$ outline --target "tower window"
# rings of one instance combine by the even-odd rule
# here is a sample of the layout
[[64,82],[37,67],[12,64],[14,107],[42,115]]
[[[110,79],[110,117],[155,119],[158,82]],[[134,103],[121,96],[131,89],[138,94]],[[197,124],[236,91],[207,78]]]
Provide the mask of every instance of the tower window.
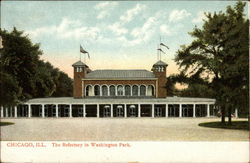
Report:
[[110,88],[110,96],[115,96],[115,86],[111,85]]
[[128,85],[126,85],[125,88],[125,96],[131,96],[131,87]]
[[94,88],[94,92],[95,96],[100,96],[100,86],[99,85],[95,85]]
[[119,96],[123,96],[123,86],[122,85],[118,85],[117,89],[117,93]]
[[102,96],[108,96],[108,87],[105,85],[103,85],[102,88]]
[[143,85],[141,85],[140,88],[140,96],[145,96],[146,94],[146,87]]

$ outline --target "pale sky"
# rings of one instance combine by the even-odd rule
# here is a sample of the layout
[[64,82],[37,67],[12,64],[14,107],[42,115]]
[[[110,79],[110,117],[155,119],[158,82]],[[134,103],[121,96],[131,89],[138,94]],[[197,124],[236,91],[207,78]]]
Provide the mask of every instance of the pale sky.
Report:
[[200,27],[204,18],[204,12],[225,11],[227,5],[234,5],[237,1],[152,1],[55,1],[30,1],[1,1],[1,28],[8,30],[12,30],[14,26],[19,30],[25,31],[34,43],[40,43],[43,54],[42,59],[51,63],[56,67],[72,76],[73,70],[71,65],[79,59],[80,52],[79,48],[80,44],[90,53],[90,60],[86,57],[85,62],[92,70],[99,69],[145,69],[150,70],[152,66],[157,60],[157,46],[159,43],[160,36],[163,43],[169,46],[169,50],[162,48],[167,53],[162,55],[162,60],[168,64],[168,74],[177,73],[177,67],[173,60],[180,45],[187,44],[193,40],[188,34],[196,25]]

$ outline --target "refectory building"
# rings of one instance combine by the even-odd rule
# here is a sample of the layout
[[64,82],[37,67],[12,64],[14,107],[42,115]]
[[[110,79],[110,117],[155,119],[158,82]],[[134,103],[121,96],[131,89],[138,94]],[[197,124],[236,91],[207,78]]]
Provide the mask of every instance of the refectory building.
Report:
[[166,84],[167,80],[166,76],[167,72],[167,64],[161,60],[153,64],[151,71],[141,69],[125,70],[103,69],[105,70],[91,70],[88,65],[80,61],[73,64],[74,74],[73,97],[51,98],[40,98],[32,99],[24,103],[14,107],[1,107],[1,117],[56,117],[119,117],[123,118],[134,117],[209,117],[215,115],[216,111],[214,105],[216,100],[204,98],[167,97]]

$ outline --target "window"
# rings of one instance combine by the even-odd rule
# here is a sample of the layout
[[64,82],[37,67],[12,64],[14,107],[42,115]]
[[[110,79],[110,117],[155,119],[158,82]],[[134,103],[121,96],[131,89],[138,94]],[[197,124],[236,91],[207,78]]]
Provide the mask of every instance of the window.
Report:
[[91,86],[89,84],[86,88],[86,96],[89,96],[90,94],[90,90]]
[[116,86],[112,85],[110,87],[110,96],[115,96],[115,87]]
[[108,87],[105,85],[103,85],[102,88],[102,96],[108,96]]
[[118,97],[119,96],[123,96],[123,86],[122,85],[118,85],[117,90]]
[[128,85],[126,85],[125,88],[125,96],[131,96],[131,87]]
[[100,96],[100,86],[99,85],[95,85],[94,88],[94,92],[95,96]]
[[146,96],[146,87],[143,85],[141,85],[140,88],[140,96]]
[[148,91],[147,95],[150,96],[154,96],[154,87],[151,85],[149,85],[147,89],[147,93]]
[[132,91],[132,95],[134,96],[138,96],[138,86],[134,85],[133,84]]

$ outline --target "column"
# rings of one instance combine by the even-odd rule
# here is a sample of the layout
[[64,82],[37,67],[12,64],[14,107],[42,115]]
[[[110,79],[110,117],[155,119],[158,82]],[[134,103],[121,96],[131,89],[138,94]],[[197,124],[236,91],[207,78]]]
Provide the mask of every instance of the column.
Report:
[[182,117],[182,104],[179,104],[179,117]]
[[31,115],[31,104],[28,104],[28,116],[30,119]]
[[8,107],[6,107],[5,110],[6,110],[5,115],[5,117],[9,117],[8,112]]
[[235,118],[238,118],[238,110],[239,109],[235,108]]
[[124,116],[126,119],[127,115],[127,105],[125,103],[124,112]]
[[155,106],[156,105],[152,104],[152,118],[156,117],[154,116]]
[[58,118],[58,104],[56,104],[56,109],[55,107],[56,111],[56,118]]
[[69,116],[71,119],[72,115],[72,105],[70,103],[69,108]]
[[111,109],[110,107],[111,111],[110,109],[111,115],[112,118],[113,116],[113,104],[111,104]]
[[165,115],[166,113],[165,117],[168,117],[168,104],[166,104],[165,109]]
[[211,105],[207,104],[207,117],[210,117],[210,106]]
[[99,111],[100,107],[98,103],[97,105],[97,116],[99,119]]
[[141,117],[141,106],[142,105],[138,104],[138,117]]
[[140,96],[140,84],[138,87],[138,96]]
[[17,118],[17,106],[14,106],[14,117]]
[[83,104],[83,117],[86,117],[86,106],[87,105]]
[[9,109],[10,115],[8,116],[12,117],[12,106],[10,106]]
[[46,117],[45,116],[45,111],[44,113],[45,107],[43,103],[42,105],[42,118]]
[[196,115],[196,104],[193,104],[193,116],[195,119]]
[[4,109],[2,105],[1,107],[0,110],[1,108],[0,115],[1,113],[1,118],[3,118],[4,117],[3,112],[4,114],[3,109]]

